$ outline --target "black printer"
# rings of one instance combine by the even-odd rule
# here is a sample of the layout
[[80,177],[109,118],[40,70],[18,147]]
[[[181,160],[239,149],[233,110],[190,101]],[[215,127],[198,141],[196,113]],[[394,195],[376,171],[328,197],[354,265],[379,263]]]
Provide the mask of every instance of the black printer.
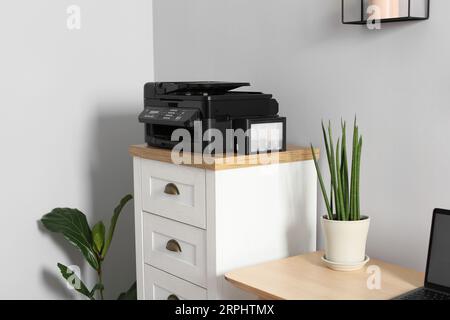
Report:
[[[139,121],[145,124],[145,139],[148,145],[165,148],[172,148],[183,140],[178,134],[175,140],[171,138],[176,129],[184,129],[184,133],[189,133],[191,140],[192,151],[202,152],[216,139],[215,134],[221,133],[223,137],[223,149],[216,149],[214,153],[229,152],[236,152],[240,154],[252,154],[286,150],[286,118],[278,116],[278,103],[271,95],[258,92],[234,91],[233,90],[250,84],[244,83],[200,81],[202,82],[155,82],[144,84],[144,110],[139,116]],[[237,137],[237,132],[246,132],[245,138]]]

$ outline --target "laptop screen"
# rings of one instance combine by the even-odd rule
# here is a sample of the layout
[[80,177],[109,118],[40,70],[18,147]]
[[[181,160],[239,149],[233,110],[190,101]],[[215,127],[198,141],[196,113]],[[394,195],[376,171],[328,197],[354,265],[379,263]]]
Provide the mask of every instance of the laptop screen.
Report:
[[450,214],[440,213],[438,209],[435,213],[430,242],[431,240],[428,261],[426,283],[429,285],[436,285],[442,287],[446,287],[450,289]]

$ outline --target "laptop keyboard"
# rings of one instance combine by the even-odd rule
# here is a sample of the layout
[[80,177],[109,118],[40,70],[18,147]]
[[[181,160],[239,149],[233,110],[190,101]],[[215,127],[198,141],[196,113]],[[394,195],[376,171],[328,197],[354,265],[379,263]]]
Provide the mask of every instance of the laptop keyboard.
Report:
[[450,300],[450,296],[449,294],[441,293],[423,288],[422,289],[416,290],[412,292],[398,298],[400,300]]

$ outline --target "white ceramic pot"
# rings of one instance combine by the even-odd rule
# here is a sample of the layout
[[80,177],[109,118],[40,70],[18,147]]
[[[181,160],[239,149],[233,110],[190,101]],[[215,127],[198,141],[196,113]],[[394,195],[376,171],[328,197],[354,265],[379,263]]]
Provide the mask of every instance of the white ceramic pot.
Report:
[[321,222],[325,237],[325,259],[331,262],[343,265],[356,265],[366,260],[366,256],[365,251],[370,222],[370,218],[366,217],[361,217],[364,219],[357,221],[343,221],[329,220],[325,217],[321,217]]

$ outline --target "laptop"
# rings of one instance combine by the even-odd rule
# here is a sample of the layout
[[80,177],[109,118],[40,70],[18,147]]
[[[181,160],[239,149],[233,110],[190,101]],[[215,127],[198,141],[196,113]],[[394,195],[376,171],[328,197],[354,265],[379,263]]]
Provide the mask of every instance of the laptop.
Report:
[[395,298],[395,300],[450,300],[450,210],[435,209],[433,215],[431,231],[428,254],[424,287],[422,287]]

